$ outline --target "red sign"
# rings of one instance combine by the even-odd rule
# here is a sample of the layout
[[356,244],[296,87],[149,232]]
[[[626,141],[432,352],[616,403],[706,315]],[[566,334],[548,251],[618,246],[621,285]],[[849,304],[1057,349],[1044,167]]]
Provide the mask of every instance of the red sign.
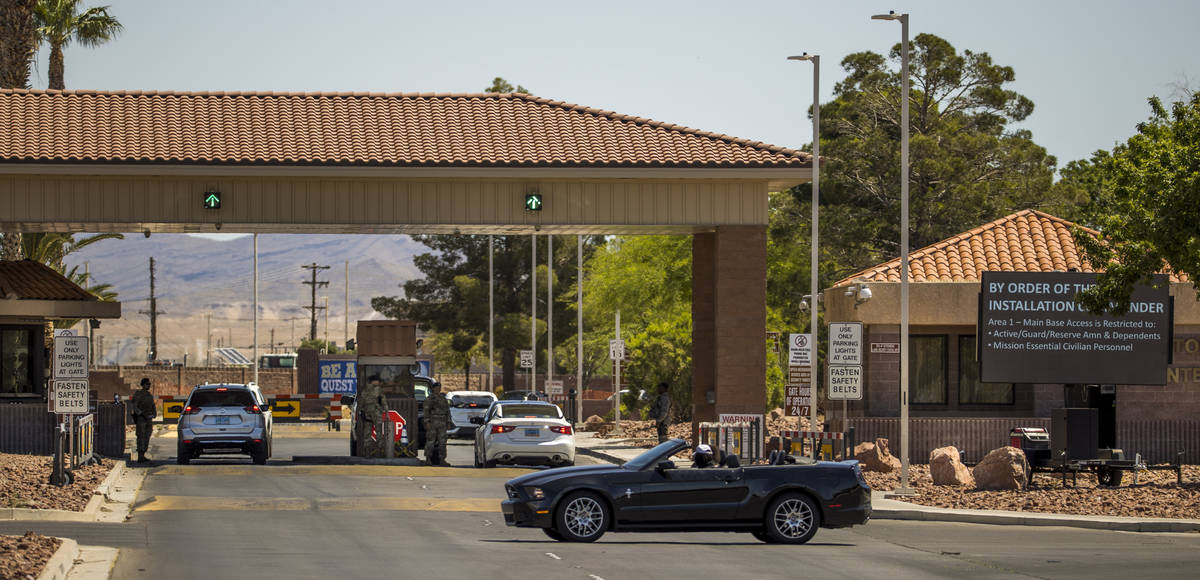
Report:
[[[402,436],[406,425],[405,419],[396,411],[392,410],[387,410],[383,417],[383,421],[389,421],[393,422],[394,428],[394,441],[398,442],[402,440]],[[373,440],[377,439],[377,434],[373,425],[371,431],[371,437]]]

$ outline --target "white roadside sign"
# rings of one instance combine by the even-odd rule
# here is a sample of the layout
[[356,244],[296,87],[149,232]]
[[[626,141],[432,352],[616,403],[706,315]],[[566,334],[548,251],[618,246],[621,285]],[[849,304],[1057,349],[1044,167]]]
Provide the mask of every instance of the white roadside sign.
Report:
[[855,322],[838,322],[829,324],[829,348],[828,352],[829,364],[834,365],[862,365],[862,324]]
[[85,380],[56,380],[52,382],[53,409],[53,413],[64,414],[87,414],[89,410],[89,383]]
[[81,379],[86,382],[88,378],[88,338],[79,336],[55,336],[54,342],[53,379]]
[[562,395],[564,390],[562,380],[544,380],[544,390],[547,394],[554,395]]
[[520,362],[520,368],[533,368],[534,362],[534,350],[522,350],[519,352]]
[[812,356],[812,334],[805,334],[794,333],[789,335],[789,366],[811,366]]
[[610,351],[610,360],[621,361],[625,360],[625,342],[622,340],[612,339],[609,341]]
[[862,365],[829,365],[828,399],[833,400],[862,400],[863,396],[862,371]]

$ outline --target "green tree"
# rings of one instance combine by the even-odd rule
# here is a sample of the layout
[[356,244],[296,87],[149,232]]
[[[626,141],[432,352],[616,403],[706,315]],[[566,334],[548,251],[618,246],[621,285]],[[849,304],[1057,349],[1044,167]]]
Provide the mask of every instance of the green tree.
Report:
[[299,348],[304,349],[309,348],[317,350],[319,352],[329,354],[338,354],[342,352],[333,341],[326,341],[322,339],[315,339],[303,338],[300,343]]
[[492,85],[484,89],[485,92],[492,93],[522,93],[529,94],[529,91],[524,87],[518,84],[515,87],[502,77],[495,77],[493,80]]
[[[0,89],[23,89],[29,87],[30,68],[37,47],[33,10],[38,0],[0,0]],[[0,260],[19,260],[25,257],[21,254],[22,236],[21,232],[4,232],[0,237]]]
[[49,78],[49,89],[65,90],[64,77],[65,70],[63,49],[74,41],[85,47],[95,47],[110,41],[123,30],[122,24],[108,13],[109,6],[95,7],[83,10],[81,4],[81,0],[38,0],[34,13],[37,29],[36,33],[38,44],[45,43],[50,47]]
[[[917,249],[1014,211],[1047,205],[1056,160],[1033,141],[1031,133],[1009,126],[1028,117],[1034,106],[1029,99],[1005,87],[1015,79],[1013,68],[995,64],[987,53],[959,52],[945,40],[932,34],[919,34],[913,42],[910,65],[910,246]],[[822,286],[855,271],[899,254],[900,157],[900,75],[884,56],[869,51],[849,55],[841,62],[848,76],[834,86],[834,100],[821,106],[821,134],[824,163],[821,185],[822,222],[821,247],[831,267],[822,267]],[[810,185],[793,188],[797,218],[806,217]],[[891,62],[899,61],[899,44],[890,51]]]
[[1189,280],[1200,280],[1200,92],[1195,92],[1186,100],[1173,103],[1169,111],[1157,97],[1150,97],[1151,117],[1137,126],[1137,134],[1109,154],[1094,157],[1098,175],[1092,179],[1107,194],[1105,210],[1097,219],[1101,235],[1097,238],[1077,230],[1074,235],[1093,267],[1103,271],[1093,288],[1081,294],[1081,303],[1092,312],[1128,312],[1134,287],[1141,283],[1151,283],[1152,275],[1166,269],[1186,275]]

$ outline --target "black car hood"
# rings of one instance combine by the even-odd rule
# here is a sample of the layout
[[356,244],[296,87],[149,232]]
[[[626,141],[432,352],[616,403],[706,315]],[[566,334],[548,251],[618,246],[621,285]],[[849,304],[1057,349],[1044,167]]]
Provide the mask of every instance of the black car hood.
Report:
[[556,468],[527,474],[510,480],[508,484],[515,486],[542,485],[561,479],[608,472],[621,471],[622,467],[610,464],[592,465]]

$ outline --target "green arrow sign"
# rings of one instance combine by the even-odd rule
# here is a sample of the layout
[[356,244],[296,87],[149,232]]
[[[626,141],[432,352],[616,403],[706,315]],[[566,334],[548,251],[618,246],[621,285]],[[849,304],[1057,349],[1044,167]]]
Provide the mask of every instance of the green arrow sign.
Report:
[[221,209],[221,196],[220,192],[204,192],[203,205],[205,209]]
[[541,193],[531,193],[525,195],[525,211],[541,211],[543,202]]

